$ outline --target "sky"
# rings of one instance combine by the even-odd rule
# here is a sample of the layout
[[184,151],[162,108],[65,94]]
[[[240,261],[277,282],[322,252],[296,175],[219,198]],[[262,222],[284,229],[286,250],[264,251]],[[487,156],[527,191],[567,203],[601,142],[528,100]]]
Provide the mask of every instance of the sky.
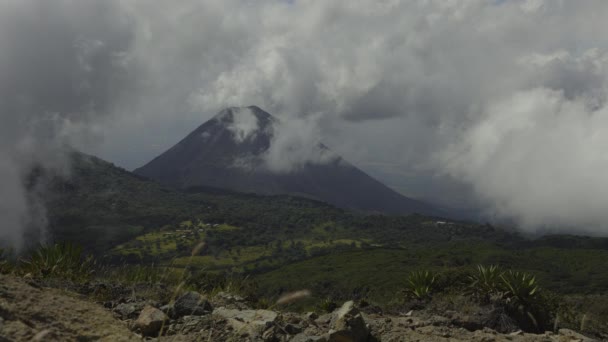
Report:
[[[281,143],[292,147],[322,141],[335,152],[404,194],[449,206],[482,210],[486,217],[509,220],[525,231],[534,232],[555,228],[577,233],[608,235],[608,105],[608,35],[608,2],[601,0],[522,0],[500,1],[478,0],[302,0],[286,1],[216,0],[104,0],[0,0],[0,186],[4,195],[0,200],[0,214],[4,219],[0,238],[18,240],[19,226],[41,224],[44,211],[20,184],[31,165],[43,165],[69,177],[69,166],[63,153],[67,144],[131,169],[141,166],[226,107],[257,105],[287,123]],[[287,160],[278,154],[275,160]]]

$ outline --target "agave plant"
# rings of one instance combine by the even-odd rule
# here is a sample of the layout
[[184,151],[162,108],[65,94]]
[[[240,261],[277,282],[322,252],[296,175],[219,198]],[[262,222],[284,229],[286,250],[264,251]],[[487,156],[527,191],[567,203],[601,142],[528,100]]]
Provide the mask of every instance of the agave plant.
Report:
[[436,281],[436,276],[432,272],[428,271],[417,271],[411,272],[408,278],[406,285],[406,293],[411,296],[418,299],[424,299],[429,298],[431,294]]
[[539,290],[539,287],[534,276],[528,273],[509,271],[500,275],[505,291],[506,296],[521,303],[525,303],[528,302],[535,297]]
[[483,299],[483,301],[488,301],[492,295],[501,293],[503,288],[502,283],[502,277],[504,273],[498,266],[494,265],[487,267],[478,264],[477,269],[477,273],[469,277],[470,281],[471,281],[470,288],[473,293]]
[[29,258],[21,261],[22,270],[34,276],[43,277],[63,277],[74,280],[85,280],[93,273],[94,260],[91,255],[84,257],[82,247],[67,243],[45,246],[41,246],[31,254]]
[[536,280],[535,276],[528,273],[522,272],[509,271],[502,274],[501,278],[504,288],[504,297],[507,307],[524,326],[528,326],[527,330],[535,331],[544,331],[550,320],[550,309],[547,302],[544,297],[540,295],[540,289]]

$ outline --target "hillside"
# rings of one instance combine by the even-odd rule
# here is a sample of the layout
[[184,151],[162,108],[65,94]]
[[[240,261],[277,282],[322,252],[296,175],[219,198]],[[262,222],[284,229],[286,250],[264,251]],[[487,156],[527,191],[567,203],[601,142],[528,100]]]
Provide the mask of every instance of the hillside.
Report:
[[281,128],[278,120],[258,107],[252,106],[244,108],[230,108],[222,111],[196,129],[174,146],[134,172],[158,181],[163,184],[183,189],[202,186],[219,188],[242,192],[268,195],[283,194],[291,194],[327,202],[339,207],[364,211],[398,214],[418,213],[422,214],[441,215],[441,211],[427,204],[403,196],[376,180],[334,153],[321,143],[310,147],[313,155],[309,158],[318,162],[308,162],[294,169],[280,172],[267,167],[264,160],[274,141],[275,136]]
[[[290,307],[294,310],[328,309],[352,298],[394,312],[406,312],[414,308],[429,306],[438,312],[449,310],[460,312],[462,304],[480,300],[468,293],[477,265],[499,265],[505,270],[512,270],[535,276],[543,290],[542,301],[561,314],[562,326],[572,328],[585,321],[586,331],[596,335],[606,331],[606,289],[608,285],[608,239],[559,235],[530,240],[512,231],[491,225],[440,219],[418,215],[400,216],[366,215],[337,208],[322,202],[285,195],[266,196],[203,188],[190,192],[181,192],[116,167],[95,157],[73,153],[73,174],[68,180],[50,177],[41,172],[31,181],[50,179],[51,188],[47,198],[51,237],[58,242],[71,241],[85,246],[85,252],[94,254],[101,268],[93,268],[97,281],[106,282],[102,291],[124,291],[107,281],[152,284],[155,290],[169,286],[194,288],[212,294],[221,289],[239,289],[262,308],[283,294],[305,288],[313,292],[308,300]],[[431,302],[411,300],[403,293],[413,272],[421,271],[432,272],[437,280]],[[33,274],[26,258],[25,263],[14,267],[21,274]],[[46,258],[37,275],[44,277],[50,273]],[[7,265],[0,259],[0,274]],[[473,310],[487,310],[487,305]]]
[[[72,177],[68,181],[55,179],[48,202],[51,236],[57,241],[75,241],[98,255],[108,257],[116,262],[154,263],[182,267],[188,264],[214,271],[253,274],[261,280],[274,279],[266,288],[269,293],[277,291],[289,281],[279,276],[299,269],[305,265],[336,265],[332,267],[311,267],[304,272],[311,287],[318,287],[314,279],[336,280],[334,286],[346,286],[343,293],[350,293],[362,285],[359,281],[340,283],[342,272],[357,272],[363,281],[368,274],[381,268],[398,277],[387,276],[386,286],[376,283],[375,296],[380,299],[396,290],[406,273],[423,265],[440,270],[460,270],[479,264],[495,264],[538,272],[552,289],[571,293],[582,292],[599,292],[608,287],[608,270],[604,261],[608,255],[608,239],[559,235],[530,240],[502,228],[465,222],[440,220],[419,215],[401,216],[363,215],[346,211],[317,201],[289,196],[267,196],[237,193],[212,189],[199,189],[194,193],[186,193],[167,188],[94,157],[75,153]],[[205,250],[191,258],[191,249],[201,241],[205,241]]]

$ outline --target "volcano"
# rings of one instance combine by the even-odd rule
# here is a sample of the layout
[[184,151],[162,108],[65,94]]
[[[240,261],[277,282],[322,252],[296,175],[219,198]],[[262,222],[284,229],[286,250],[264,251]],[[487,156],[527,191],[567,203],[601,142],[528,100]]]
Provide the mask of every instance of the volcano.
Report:
[[439,210],[426,203],[406,197],[396,192],[348,162],[321,143],[317,143],[313,146],[307,146],[307,160],[289,169],[277,170],[268,161],[272,154],[272,148],[281,129],[281,125],[278,119],[256,106],[225,108],[211,119],[200,126],[171,148],[143,166],[133,171],[139,175],[153,179],[163,184],[182,189],[217,188],[240,192],[268,195],[285,194],[309,198],[329,203],[338,207],[360,211],[394,214],[407,214],[416,213],[430,215],[440,215]]

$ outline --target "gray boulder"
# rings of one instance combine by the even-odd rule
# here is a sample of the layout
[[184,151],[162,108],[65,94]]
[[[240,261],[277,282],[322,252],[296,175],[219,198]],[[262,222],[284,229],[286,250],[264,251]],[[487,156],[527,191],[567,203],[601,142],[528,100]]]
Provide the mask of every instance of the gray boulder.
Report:
[[173,305],[172,314],[176,317],[180,317],[188,315],[193,316],[198,316],[208,314],[213,310],[212,306],[206,298],[200,294],[194,291],[190,291],[183,294],[179,297],[177,299]]

